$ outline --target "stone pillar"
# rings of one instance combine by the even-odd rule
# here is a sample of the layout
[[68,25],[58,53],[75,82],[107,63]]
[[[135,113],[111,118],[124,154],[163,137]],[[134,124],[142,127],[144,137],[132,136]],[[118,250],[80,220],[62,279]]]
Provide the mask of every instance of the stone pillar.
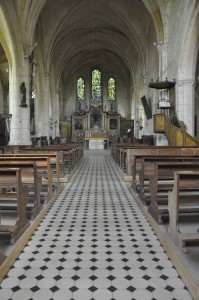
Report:
[[179,120],[184,122],[187,128],[187,132],[192,135],[194,135],[194,87],[195,81],[193,80],[181,80],[183,81],[179,81],[178,88],[178,92],[177,103],[176,108]]
[[[30,120],[29,91],[29,84],[30,86],[29,77],[30,79],[29,72],[29,62],[30,61],[26,60],[20,64],[15,70],[15,68],[10,72],[9,83],[9,93],[10,97],[9,102],[10,112],[12,115],[10,135],[10,140],[9,145],[31,145],[30,134]],[[20,92],[20,86],[24,83],[25,90]]]
[[52,135],[53,138],[57,136],[58,137],[60,136],[59,127],[59,91],[57,88],[56,90],[52,97],[53,100],[51,104],[52,106],[52,113],[53,121],[52,119],[53,124],[53,128]]
[[38,137],[43,136],[47,136],[48,140],[49,139],[50,129],[50,115],[51,117],[50,108],[50,102],[49,83],[49,74],[47,73],[45,73],[45,78],[41,78],[42,86],[40,86],[40,99],[38,99],[37,110],[37,118],[38,124],[37,135]]

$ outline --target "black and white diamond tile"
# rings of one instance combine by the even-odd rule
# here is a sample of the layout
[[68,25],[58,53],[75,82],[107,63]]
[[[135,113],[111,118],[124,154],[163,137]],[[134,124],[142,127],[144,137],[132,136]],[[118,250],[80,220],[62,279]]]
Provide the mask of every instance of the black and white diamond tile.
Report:
[[125,183],[121,179],[108,151],[86,151],[84,159],[73,178],[66,186],[17,260],[0,286],[0,300],[7,300],[80,300],[192,300],[190,295],[144,216],[133,199]]

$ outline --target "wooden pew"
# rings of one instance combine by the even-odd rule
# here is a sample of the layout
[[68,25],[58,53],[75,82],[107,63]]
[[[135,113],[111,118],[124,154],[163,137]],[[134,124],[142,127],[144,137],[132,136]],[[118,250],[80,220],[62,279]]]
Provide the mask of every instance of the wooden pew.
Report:
[[79,144],[60,144],[56,145],[50,145],[49,148],[63,151],[63,157],[65,169],[67,172],[65,173],[70,173],[75,167],[79,161],[83,154],[83,146]]
[[[9,159],[7,160],[0,161],[0,167],[3,168],[10,168],[12,167],[21,169],[21,179],[23,184],[28,186],[29,193],[29,197],[28,202],[26,207],[27,211],[27,216],[30,215],[29,218],[34,219],[36,215],[40,212],[42,206],[40,197],[42,184],[42,177],[38,175],[37,166],[35,162],[26,160],[22,161],[17,161],[12,159],[12,160]],[[3,207],[3,201],[1,201],[1,210],[10,208],[8,206],[7,208],[7,203],[5,202]],[[15,205],[13,208],[14,209]]]
[[53,177],[52,170],[49,157],[36,157],[32,156],[26,157],[16,157],[13,159],[12,157],[8,158],[7,156],[0,156],[0,162],[10,160],[10,162],[19,161],[17,162],[30,161],[35,162],[37,166],[37,173],[42,176],[42,188],[41,195],[44,199],[45,204],[46,203],[52,198],[54,191],[54,189],[59,186],[56,183],[56,187],[53,184]]
[[136,155],[147,156],[156,156],[154,155],[169,156],[199,156],[199,148],[188,148],[172,146],[153,146],[141,144],[133,144],[126,148],[127,147],[118,146],[118,152],[124,153],[119,155],[119,162],[117,162],[119,165],[127,175],[128,176],[132,176],[132,166],[134,162],[134,158]]
[[60,144],[50,145],[49,148],[53,148],[64,151],[65,159],[67,162],[67,155],[68,157],[68,161],[71,162],[71,166],[72,168],[77,165],[77,164],[82,157],[83,155],[83,148],[84,150],[83,144],[65,143],[67,144]]
[[[58,175],[59,180],[63,181],[63,179],[67,174],[67,168],[66,164],[65,159],[66,154],[64,154],[63,150],[47,147],[36,147],[34,148],[22,148],[20,151],[21,154],[31,155],[33,156],[37,155],[42,156],[42,155],[51,157],[52,155],[56,155],[58,160],[59,170],[59,176],[57,171],[56,170],[56,175]],[[52,164],[52,157],[51,159],[51,166]],[[17,153],[19,153],[18,151]],[[55,171],[54,172],[55,174]]]
[[147,147],[138,148],[126,149],[126,162],[127,166],[126,167],[127,171],[126,172],[128,176],[132,176],[132,167],[134,163],[135,157],[136,156],[160,156],[165,157],[163,156],[171,157],[179,155],[179,148],[173,147],[152,146],[151,146],[147,146]]
[[20,148],[21,153],[32,153],[30,154],[38,153],[42,153],[47,155],[53,153],[57,153],[59,158],[60,165],[61,167],[63,177],[64,176],[71,173],[71,172],[77,164],[80,158],[80,154],[82,154],[82,145],[81,147],[76,145],[65,146],[64,144],[59,144],[61,145],[53,145],[45,147],[24,148]]
[[[174,173],[174,183],[172,191],[170,191],[168,197],[169,223],[168,231],[174,239],[179,246],[185,247],[186,242],[199,242],[199,180],[199,171],[178,171]],[[183,230],[182,221],[182,215],[189,215],[189,221],[188,223],[186,217],[186,230]],[[193,226],[195,216],[197,216],[197,223]],[[188,226],[190,222],[191,226]]]
[[35,158],[42,157],[49,157],[50,159],[50,164],[52,168],[54,171],[53,181],[57,182],[58,181],[59,183],[59,178],[63,175],[62,171],[62,167],[60,162],[59,160],[59,156],[56,151],[54,154],[53,152],[51,153],[45,154],[47,153],[37,153],[28,151],[28,153],[24,152],[26,153],[20,152],[22,153],[11,153],[7,154],[7,153],[3,155],[0,154],[0,158],[3,157],[18,157],[27,158],[27,160],[30,156],[31,160],[34,156]]
[[199,162],[159,162],[154,164],[154,173],[149,177],[150,195],[151,199],[148,210],[155,220],[160,224],[163,218],[168,217],[168,191],[173,188],[174,172],[179,171],[184,171],[188,170],[199,171]]
[[40,147],[27,145],[28,146],[22,145],[20,145],[10,146],[6,153],[27,153],[36,152],[34,153],[49,154],[55,152],[56,152],[61,155],[59,157],[60,167],[60,172],[63,180],[63,176],[70,174],[70,173],[74,168],[82,157],[83,155],[83,151],[84,149],[83,144],[66,143],[64,144],[56,144],[45,146]]
[[149,190],[148,189],[149,183],[148,185],[149,179],[152,175],[153,177],[154,171],[154,165],[155,163],[164,162],[199,162],[199,157],[197,156],[172,156],[174,157],[166,156],[162,156],[158,155],[156,156],[135,156],[134,159],[134,163],[132,167],[132,186],[135,191],[138,192],[144,204],[147,204],[147,198],[145,194],[145,189]]
[[111,150],[111,154],[115,162],[125,171],[126,169],[126,159],[127,149],[146,148],[150,147],[150,146],[142,144],[134,143],[116,143],[112,145]]
[[[4,235],[9,233],[10,239],[10,244],[14,244],[17,239],[23,234],[30,224],[26,217],[26,207],[28,200],[28,187],[23,185],[22,180],[21,168],[0,168],[0,188],[1,190],[0,195],[0,199],[7,201],[8,203],[15,201],[17,206],[17,210],[16,211],[17,215],[15,224],[12,222],[8,225],[6,225],[1,222],[0,227],[0,233]],[[14,192],[10,191],[10,187],[12,187],[16,190]]]

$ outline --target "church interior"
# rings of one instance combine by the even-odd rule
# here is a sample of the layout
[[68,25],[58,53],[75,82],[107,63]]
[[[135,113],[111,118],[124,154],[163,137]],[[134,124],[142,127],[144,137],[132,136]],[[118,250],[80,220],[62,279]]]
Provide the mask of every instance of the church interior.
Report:
[[75,300],[150,300],[199,300],[199,200],[199,0],[72,0],[0,0],[0,300],[22,299]]

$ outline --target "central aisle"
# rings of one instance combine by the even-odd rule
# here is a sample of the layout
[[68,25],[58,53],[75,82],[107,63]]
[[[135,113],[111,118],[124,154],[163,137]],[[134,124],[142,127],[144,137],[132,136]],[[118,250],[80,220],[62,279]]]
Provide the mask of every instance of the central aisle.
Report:
[[122,180],[108,150],[93,151],[86,151],[83,161],[71,180],[66,186],[50,210],[2,283],[0,290],[0,300],[6,300],[10,299],[37,300],[137,300],[172,300],[176,299],[183,300],[188,300],[192,299],[150,226],[134,200],[126,185]]

